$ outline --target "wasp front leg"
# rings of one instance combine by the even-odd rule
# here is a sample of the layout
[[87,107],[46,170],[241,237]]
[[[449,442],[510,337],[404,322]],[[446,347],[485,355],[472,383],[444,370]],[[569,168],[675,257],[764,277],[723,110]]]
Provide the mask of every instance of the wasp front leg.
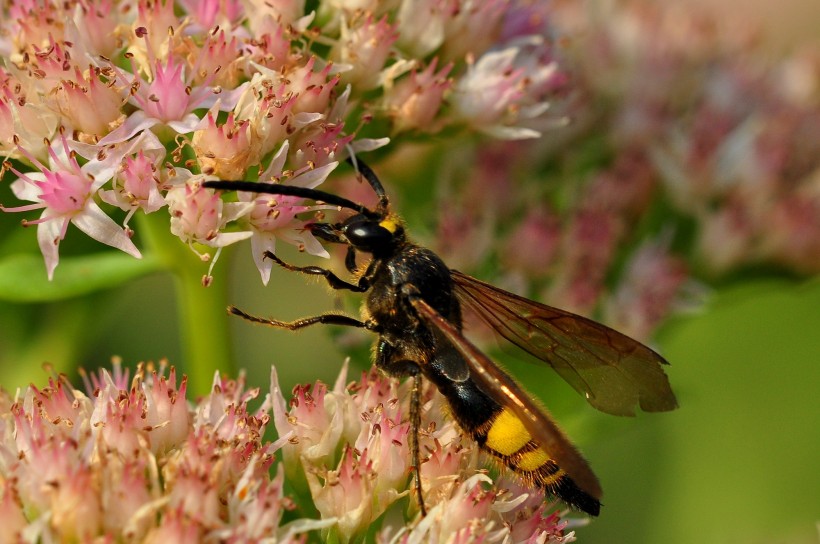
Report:
[[355,292],[365,292],[369,287],[368,282],[361,277],[357,284],[353,284],[341,279],[331,271],[317,266],[305,266],[303,267],[292,265],[283,261],[271,251],[264,251],[264,257],[271,260],[285,269],[310,275],[318,275],[324,277],[330,287],[336,290],[349,290]]

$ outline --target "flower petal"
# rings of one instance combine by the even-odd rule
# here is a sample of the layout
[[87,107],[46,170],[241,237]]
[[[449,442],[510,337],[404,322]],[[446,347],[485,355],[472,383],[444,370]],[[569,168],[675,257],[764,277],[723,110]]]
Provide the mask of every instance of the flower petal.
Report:
[[94,239],[100,242],[123,251],[137,258],[142,258],[141,253],[126,234],[122,227],[118,225],[115,221],[105,214],[99,206],[93,202],[89,202],[83,212],[74,216],[71,220],[78,228]]
[[141,110],[137,110],[127,118],[123,124],[100,140],[97,145],[103,146],[121,142],[129,139],[140,131],[151,127],[161,122],[157,119],[148,117],[146,113]]
[[338,161],[334,161],[324,165],[307,171],[293,179],[292,184],[296,186],[308,188],[314,188],[323,182],[328,176],[338,165]]
[[251,246],[252,256],[258,270],[259,270],[263,285],[267,286],[269,282],[273,262],[268,259],[264,258],[265,251],[275,252],[275,237],[273,233],[257,231],[251,239]]
[[[18,179],[11,184],[12,191],[18,199],[28,201],[39,202],[42,191],[39,187],[22,179]],[[45,175],[40,172],[33,172],[31,173],[26,173],[25,176],[32,181],[45,181]]]
[[[62,220],[59,218],[54,218],[38,224],[37,231],[38,244],[43,255],[49,280],[52,280],[54,271],[59,261],[59,245],[62,229],[66,220]],[[47,210],[40,219],[46,219]]]

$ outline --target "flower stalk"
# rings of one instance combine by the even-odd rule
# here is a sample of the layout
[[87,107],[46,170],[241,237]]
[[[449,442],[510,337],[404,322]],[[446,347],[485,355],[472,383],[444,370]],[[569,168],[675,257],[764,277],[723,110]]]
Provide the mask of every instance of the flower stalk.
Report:
[[167,219],[160,214],[146,215],[141,213],[137,218],[141,234],[149,251],[161,261],[163,269],[172,276],[174,281],[182,357],[189,374],[189,387],[195,394],[203,394],[209,390],[211,377],[220,372],[233,373],[230,332],[227,313],[228,299],[228,286],[226,281],[217,281],[206,289],[201,288],[204,281],[209,281],[203,275],[202,260],[184,246],[179,244],[179,240],[168,232]]

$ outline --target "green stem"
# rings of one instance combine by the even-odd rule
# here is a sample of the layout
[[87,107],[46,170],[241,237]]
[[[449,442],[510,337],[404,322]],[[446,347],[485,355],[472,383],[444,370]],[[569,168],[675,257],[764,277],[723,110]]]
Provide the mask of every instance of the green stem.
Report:
[[227,302],[227,283],[224,279],[224,274],[215,274],[217,280],[207,288],[202,285],[202,278],[207,272],[207,265],[176,237],[169,232],[168,217],[161,213],[147,214],[137,214],[140,225],[140,233],[144,238],[149,250],[157,256],[162,268],[174,275],[183,359],[180,363],[188,375],[188,389],[194,395],[202,395],[209,392],[215,372],[219,371],[231,375],[235,373],[232,365],[228,323],[226,310]]

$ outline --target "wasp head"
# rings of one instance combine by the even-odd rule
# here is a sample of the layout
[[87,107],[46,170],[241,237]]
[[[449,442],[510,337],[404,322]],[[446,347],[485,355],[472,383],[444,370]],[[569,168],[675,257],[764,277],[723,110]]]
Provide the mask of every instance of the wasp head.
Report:
[[403,245],[405,238],[405,233],[403,225],[399,218],[391,214],[381,217],[374,217],[363,214],[356,214],[341,223],[334,224],[324,223],[314,223],[309,226],[310,231],[318,238],[333,243],[341,243],[346,244],[359,251],[370,253],[376,256],[382,256],[390,254]]
[[356,250],[370,253],[377,257],[390,254],[403,245],[405,241],[404,229],[401,220],[389,211],[389,200],[380,181],[370,167],[359,160],[348,159],[372,189],[378,198],[378,203],[375,209],[370,209],[363,205],[334,194],[315,189],[288,185],[240,181],[208,181],[203,183],[204,187],[222,190],[232,190],[307,198],[348,209],[357,213],[344,221],[336,224],[319,222],[308,225],[308,229],[318,238],[327,242],[345,244]]

